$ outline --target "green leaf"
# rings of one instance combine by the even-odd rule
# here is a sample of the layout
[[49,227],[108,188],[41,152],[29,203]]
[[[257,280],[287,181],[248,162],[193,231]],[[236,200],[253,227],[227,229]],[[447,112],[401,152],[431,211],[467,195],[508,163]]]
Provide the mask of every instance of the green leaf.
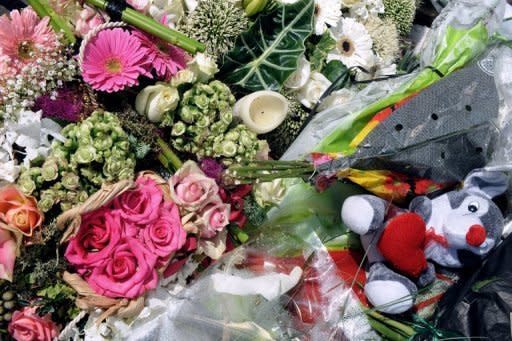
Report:
[[329,81],[334,82],[340,75],[348,72],[348,70],[346,66],[340,61],[336,60],[332,60],[323,68],[322,73]]
[[268,14],[260,16],[251,27],[238,38],[234,48],[224,57],[224,62],[219,75],[224,82],[236,85],[251,91],[266,89],[278,90],[290,75],[296,70],[299,57],[305,50],[305,41],[312,31],[313,25],[314,0],[300,0],[293,4],[277,6],[276,10]]
[[329,51],[333,50],[336,46],[336,41],[331,35],[328,30],[322,36],[319,42],[315,45],[314,49],[311,54],[310,58],[311,68],[316,71],[321,71],[324,66],[327,55]]
[[492,277],[486,280],[479,281],[473,284],[472,288],[471,286],[472,291],[477,292],[478,292],[487,285],[500,280],[500,278],[498,277]]

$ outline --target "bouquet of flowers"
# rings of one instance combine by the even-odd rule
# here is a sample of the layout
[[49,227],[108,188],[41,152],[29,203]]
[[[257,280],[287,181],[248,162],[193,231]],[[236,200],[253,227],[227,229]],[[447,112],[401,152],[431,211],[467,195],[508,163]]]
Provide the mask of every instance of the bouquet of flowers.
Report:
[[[0,18],[0,339],[47,340],[86,337],[117,338],[128,337],[120,328],[128,322],[138,323],[163,305],[161,297],[187,292],[209,266],[218,266],[224,254],[254,239],[274,214],[289,212],[283,207],[277,208],[289,190],[315,170],[309,162],[276,162],[316,113],[351,101],[368,83],[409,73],[418,67],[409,36],[419,3],[413,0],[185,0],[28,0],[14,3]],[[281,272],[299,271],[283,264],[289,261],[310,278],[320,275],[341,286],[343,276],[322,274],[323,268],[308,261],[335,264],[320,241],[312,250],[310,259],[285,248],[272,259]],[[287,325],[307,335],[306,330],[318,323],[318,335],[327,335],[337,323],[335,313],[321,320],[301,302]],[[261,274],[250,256],[240,269]],[[298,295],[310,295],[306,284],[295,289]],[[269,250],[261,246],[254,256],[264,258]],[[252,323],[251,330],[267,336]],[[278,233],[274,231],[266,236],[277,240]],[[276,171],[296,179],[284,180]],[[269,278],[283,278],[277,272]]]

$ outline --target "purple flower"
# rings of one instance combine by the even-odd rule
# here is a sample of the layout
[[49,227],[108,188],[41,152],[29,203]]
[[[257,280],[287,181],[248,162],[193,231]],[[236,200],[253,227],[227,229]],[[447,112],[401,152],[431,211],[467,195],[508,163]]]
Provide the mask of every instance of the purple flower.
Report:
[[215,159],[211,158],[206,158],[202,160],[201,159],[200,166],[201,170],[205,173],[205,175],[216,180],[217,184],[221,182],[222,174],[224,168],[221,163],[217,162]]
[[37,111],[42,109],[43,113],[42,117],[54,118],[72,122],[78,121],[83,108],[81,98],[78,93],[68,88],[61,88],[57,90],[57,96],[53,100],[50,94],[43,95],[37,98],[34,105],[33,110]]

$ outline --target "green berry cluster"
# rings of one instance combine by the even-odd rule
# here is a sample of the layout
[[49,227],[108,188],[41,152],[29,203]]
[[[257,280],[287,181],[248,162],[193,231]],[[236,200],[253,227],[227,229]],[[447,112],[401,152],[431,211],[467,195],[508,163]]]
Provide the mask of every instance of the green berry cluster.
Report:
[[50,154],[40,167],[33,167],[23,171],[18,180],[18,185],[25,194],[34,195],[39,199],[38,206],[45,213],[59,203],[61,211],[64,211],[85,201],[89,195],[98,190],[103,183],[112,183],[124,179],[128,179],[134,177],[135,158],[132,152],[128,136],[122,128],[118,119],[114,114],[98,110],[82,122],[67,125],[60,133],[66,138],[64,142],[54,141],[51,148]]
[[0,297],[0,329],[6,329],[8,324],[12,318],[12,314],[16,308],[17,305],[15,292],[11,290],[3,291]]

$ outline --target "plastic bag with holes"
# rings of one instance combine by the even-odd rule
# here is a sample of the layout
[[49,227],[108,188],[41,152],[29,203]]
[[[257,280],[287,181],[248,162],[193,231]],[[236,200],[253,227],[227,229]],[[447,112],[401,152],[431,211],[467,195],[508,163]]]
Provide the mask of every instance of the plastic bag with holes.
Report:
[[[481,65],[473,62],[491,45],[491,38],[502,23],[505,4],[505,0],[490,0],[482,1],[460,0],[451,2],[434,22],[428,36],[424,41],[420,58],[422,67],[418,72],[390,80],[373,82],[348,103],[333,107],[317,114],[284,155],[283,159],[295,159],[309,154],[311,146],[316,146],[315,151],[323,153],[332,153],[352,164],[359,159],[396,153],[405,148],[416,148],[435,140],[441,141],[445,137],[443,145],[451,144],[453,135],[472,126],[456,126],[460,116],[470,112],[475,116],[481,115],[476,101],[485,104],[478,95],[480,79],[471,73],[479,66],[484,74],[489,73],[489,62],[483,56]],[[435,154],[424,153],[412,161],[426,158],[432,160],[423,171],[427,172],[431,165],[436,162],[443,165],[441,150],[435,150]],[[496,102],[493,102],[493,108],[486,109],[485,119],[470,122],[475,126],[492,121],[488,117],[495,114]],[[409,121],[390,124],[384,129],[381,123],[398,116]],[[451,170],[442,176],[460,179],[460,172]],[[489,85],[493,80],[493,76],[487,76],[480,85]],[[453,153],[460,154],[457,150],[451,149],[443,154],[448,157]],[[406,99],[410,99],[403,107],[393,108],[397,103],[401,104]],[[432,88],[436,88],[428,94],[422,94]],[[482,134],[475,138],[480,141]],[[401,111],[403,115],[395,115]],[[464,139],[463,135],[459,135],[460,139]],[[474,147],[480,151],[479,145]],[[483,142],[488,140],[486,135]]]

